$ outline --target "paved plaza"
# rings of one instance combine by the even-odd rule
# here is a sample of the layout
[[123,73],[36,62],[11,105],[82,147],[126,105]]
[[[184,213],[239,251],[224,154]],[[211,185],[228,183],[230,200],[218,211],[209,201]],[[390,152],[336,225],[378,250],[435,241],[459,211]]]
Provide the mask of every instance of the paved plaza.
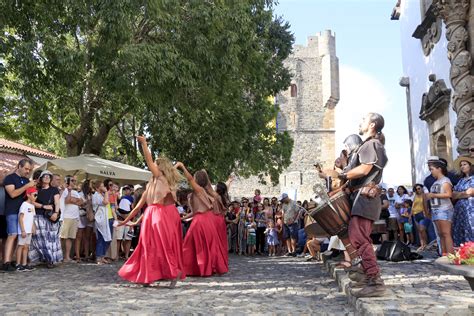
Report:
[[425,259],[413,262],[392,263],[379,261],[388,290],[386,297],[357,299],[350,294],[349,281],[343,270],[335,269],[331,261],[324,263],[308,262],[300,258],[274,257],[270,258],[258,256],[252,257],[230,256],[230,271],[227,275],[205,278],[189,277],[174,289],[168,289],[169,282],[160,282],[147,287],[126,282],[118,278],[117,271],[123,262],[102,266],[84,263],[65,264],[51,271],[39,266],[34,272],[1,273],[0,315],[49,314],[213,314],[271,314],[286,315],[290,314],[349,315],[474,315],[474,296],[467,282],[462,277],[450,275],[437,269],[433,264],[434,257]]
[[123,281],[118,277],[117,272],[122,262],[105,266],[100,266],[93,264],[69,264],[50,270],[40,267],[32,272],[0,273],[1,288],[0,293],[0,315],[42,314],[46,313],[59,314],[69,313],[100,314],[110,313],[117,314],[185,313],[208,314],[236,314],[310,314],[347,315],[353,314],[353,309],[348,303],[346,295],[338,290],[337,284],[322,267],[321,263],[307,262],[303,259],[280,257],[242,257],[230,255],[230,272],[222,277],[196,278],[188,278],[172,290],[165,288],[170,282],[161,282],[148,288]]

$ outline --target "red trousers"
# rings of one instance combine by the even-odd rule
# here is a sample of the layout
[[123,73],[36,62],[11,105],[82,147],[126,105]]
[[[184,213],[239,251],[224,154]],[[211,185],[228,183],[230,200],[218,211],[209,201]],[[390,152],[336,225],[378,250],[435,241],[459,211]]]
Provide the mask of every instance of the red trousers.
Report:
[[362,258],[362,266],[365,272],[368,277],[373,277],[379,274],[380,270],[377,264],[375,253],[372,246],[372,241],[370,237],[372,229],[372,225],[373,221],[359,216],[352,216],[349,225],[348,231],[350,240],[352,244],[357,250],[358,255]]

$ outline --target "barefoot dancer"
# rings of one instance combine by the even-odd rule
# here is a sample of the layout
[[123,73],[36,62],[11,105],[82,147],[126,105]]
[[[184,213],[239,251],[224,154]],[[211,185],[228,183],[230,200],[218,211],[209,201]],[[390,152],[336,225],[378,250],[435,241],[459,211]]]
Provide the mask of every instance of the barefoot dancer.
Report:
[[132,255],[118,272],[121,277],[129,281],[137,283],[148,284],[158,280],[172,280],[170,287],[175,286],[178,279],[184,279],[182,247],[182,230],[180,217],[175,205],[175,198],[176,186],[180,176],[169,160],[164,158],[158,158],[154,164],[145,139],[142,135],[138,139],[141,144],[148,167],[153,174],[139,202],[125,220],[118,225],[124,225],[134,217],[145,203],[148,205],[144,213],[138,245]]
[[212,188],[207,174],[205,170],[198,171],[192,176],[181,162],[177,162],[175,168],[183,170],[185,176],[193,188],[193,192],[189,197],[193,218],[191,225],[186,235],[183,246],[184,270],[187,275],[200,276],[210,276],[215,273],[220,274],[228,272],[228,262],[227,243],[222,241],[224,225],[220,220],[221,215],[215,215],[225,209],[220,196]]

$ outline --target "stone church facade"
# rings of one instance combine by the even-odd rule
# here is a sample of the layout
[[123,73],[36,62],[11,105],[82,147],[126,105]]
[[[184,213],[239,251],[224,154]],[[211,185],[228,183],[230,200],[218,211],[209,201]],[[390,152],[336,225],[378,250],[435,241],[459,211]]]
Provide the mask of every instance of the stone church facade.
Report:
[[312,189],[313,185],[320,180],[313,165],[318,161],[326,168],[332,166],[335,159],[335,107],[339,100],[339,68],[335,45],[335,36],[331,31],[327,30],[313,36],[308,37],[307,46],[295,45],[292,55],[285,61],[285,65],[293,75],[290,87],[275,97],[275,102],[279,107],[276,127],[278,132],[288,131],[294,140],[294,144],[290,165],[280,176],[278,186],[263,185],[259,183],[258,178],[238,179],[231,185],[230,192],[232,198],[251,197],[257,188],[261,190],[263,196],[279,196],[284,191],[297,200],[311,199],[314,195]]
[[400,84],[406,91],[411,153],[412,175],[412,183],[420,183],[429,173],[426,162],[429,156],[435,155],[446,159],[451,169],[458,155],[470,155],[473,148],[474,126],[473,122],[474,96],[474,74],[472,66],[472,56],[474,52],[474,18],[473,14],[474,0],[398,0],[393,10],[391,18],[400,24],[402,49],[403,73]]

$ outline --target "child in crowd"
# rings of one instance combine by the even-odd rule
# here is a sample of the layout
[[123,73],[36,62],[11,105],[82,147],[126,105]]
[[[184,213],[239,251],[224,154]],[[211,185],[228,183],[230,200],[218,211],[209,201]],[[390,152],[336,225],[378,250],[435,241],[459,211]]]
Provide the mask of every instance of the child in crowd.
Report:
[[253,202],[253,206],[252,209],[255,215],[257,213],[258,209],[258,204],[262,202],[261,191],[258,189],[257,188],[254,192]]
[[17,271],[31,271],[35,269],[27,264],[27,260],[29,248],[31,241],[32,235],[35,231],[34,220],[35,214],[35,208],[34,203],[37,197],[37,190],[34,186],[26,190],[26,200],[22,204],[19,211],[18,224],[18,246],[16,256],[17,265],[16,267]]
[[274,221],[273,220],[269,220],[267,224],[267,227],[265,231],[268,247],[269,256],[275,256],[276,254],[276,247],[279,243],[278,237],[278,233],[275,227]]
[[[403,201],[403,206],[400,210],[400,214],[401,222],[403,222],[403,228],[405,235],[405,240],[408,240],[410,244],[414,244],[414,237],[412,229],[412,221],[411,217],[412,213],[411,207],[413,202],[409,199],[407,199]],[[406,238],[407,235],[408,238]]]
[[256,242],[256,227],[257,227],[253,214],[250,213],[248,216],[248,222],[246,223],[247,231],[247,253],[252,256],[255,254]]

